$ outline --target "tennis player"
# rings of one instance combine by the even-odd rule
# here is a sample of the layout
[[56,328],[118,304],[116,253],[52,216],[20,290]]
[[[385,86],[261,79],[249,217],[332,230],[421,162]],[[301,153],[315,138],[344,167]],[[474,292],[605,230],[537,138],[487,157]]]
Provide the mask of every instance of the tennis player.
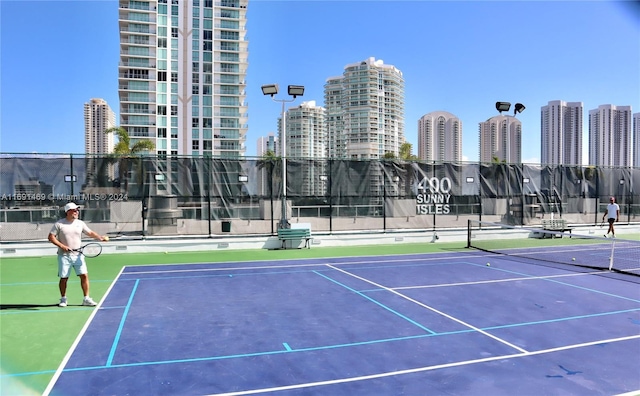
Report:
[[89,282],[87,266],[83,255],[72,250],[81,248],[81,239],[83,233],[96,240],[105,241],[109,240],[106,236],[102,236],[88,228],[87,224],[79,219],[79,207],[75,203],[71,202],[64,206],[66,217],[59,220],[54,224],[48,236],[48,240],[58,247],[57,257],[58,263],[59,288],[61,297],[58,305],[61,307],[67,307],[67,299],[66,295],[67,283],[72,267],[79,278],[84,297],[82,305],[87,306],[96,306],[97,304],[89,295]]
[[619,220],[619,205],[615,202],[615,198],[610,196],[610,202],[607,206],[604,213],[603,218],[603,222],[606,217],[609,224],[609,227],[607,233],[603,236],[607,237],[610,232],[615,239],[614,223]]

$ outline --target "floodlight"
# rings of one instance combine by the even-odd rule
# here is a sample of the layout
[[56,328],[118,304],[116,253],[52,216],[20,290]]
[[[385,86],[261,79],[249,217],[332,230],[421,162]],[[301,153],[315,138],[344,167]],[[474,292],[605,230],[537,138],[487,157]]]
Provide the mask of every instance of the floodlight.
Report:
[[501,113],[504,111],[508,111],[510,108],[511,104],[508,102],[496,102],[496,109]]
[[274,95],[278,93],[278,85],[276,84],[270,84],[266,85],[263,85],[261,88],[264,95],[269,95],[273,97]]
[[298,96],[303,96],[304,92],[304,86],[294,85],[289,85],[288,88],[288,94],[294,97],[295,98]]
[[514,115],[517,115],[515,114],[520,113],[525,110],[525,106],[524,105],[520,103],[516,103],[515,106],[514,111]]

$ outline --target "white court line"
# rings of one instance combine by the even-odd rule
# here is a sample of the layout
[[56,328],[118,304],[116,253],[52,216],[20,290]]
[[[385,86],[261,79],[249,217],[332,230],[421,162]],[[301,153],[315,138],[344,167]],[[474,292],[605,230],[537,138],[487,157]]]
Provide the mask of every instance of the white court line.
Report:
[[48,396],[59,377],[62,373],[64,368],[87,330],[93,319],[98,312],[99,308],[101,308],[103,302],[117,282],[125,267],[123,266],[118,274],[104,295],[101,301],[95,306],[93,311],[70,348],[51,379],[42,396]]
[[435,288],[457,286],[461,286],[483,284],[507,282],[517,281],[538,280],[543,280],[566,277],[573,277],[589,275],[595,275],[605,273],[611,273],[608,271],[593,271],[595,272],[576,273],[556,275],[540,276],[531,276],[512,278],[480,281],[464,282],[442,284],[428,285],[409,286],[395,287],[390,289],[395,290],[407,290],[414,289]]
[[[301,268],[323,266],[327,265],[326,262],[319,262],[308,264],[296,264],[252,266],[235,267],[237,266],[214,268],[188,269],[163,270],[141,271],[132,271],[124,273],[123,275],[154,274],[163,273],[177,273],[200,272],[212,272],[230,270],[243,270],[266,269]],[[454,259],[465,259],[471,257],[485,257],[489,254],[467,254],[460,256],[432,257],[399,259],[387,260],[338,262],[331,264],[338,265],[369,264],[385,263],[429,261],[440,261]],[[228,264],[230,263],[193,263],[193,265],[205,265],[209,264],[213,265]],[[331,258],[318,258],[321,260],[327,260]],[[175,265],[190,265],[188,264],[172,264]],[[314,259],[302,259],[306,261]],[[370,256],[373,257],[380,257],[378,256]]]
[[[361,381],[415,373],[431,371],[439,369],[449,368],[488,362],[505,359],[526,357],[550,353],[572,349],[608,343],[617,342],[640,338],[640,334],[634,336],[630,336],[571,345],[536,351],[497,356],[443,364],[431,366],[420,367],[412,369],[402,370],[362,376],[299,384],[234,392],[214,394],[206,395],[209,396],[228,396],[249,395],[254,394],[307,388],[344,383]],[[625,396],[636,394],[633,392]]]
[[445,317],[482,334],[508,346],[509,346],[523,353],[527,353],[527,351],[519,347],[489,333],[481,329],[445,313],[423,303],[409,297],[401,293],[372,281],[328,264],[327,266],[338,271],[370,284],[388,291],[411,302]]

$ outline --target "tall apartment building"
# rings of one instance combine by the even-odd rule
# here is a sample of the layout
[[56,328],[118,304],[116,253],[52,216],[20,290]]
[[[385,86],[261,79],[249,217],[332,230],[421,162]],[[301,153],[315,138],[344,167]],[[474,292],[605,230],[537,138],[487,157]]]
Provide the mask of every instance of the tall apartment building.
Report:
[[[327,157],[327,140],[325,122],[325,110],[322,106],[317,106],[315,101],[306,101],[296,107],[291,108],[286,111],[286,115],[287,119],[286,128],[287,157],[300,158],[304,158],[323,159]],[[281,128],[278,133],[282,133]]]
[[157,155],[188,155],[234,157],[244,155],[247,126],[247,107],[245,90],[248,50],[245,27],[248,0],[195,0],[189,1],[167,0],[119,0],[120,59],[119,72],[120,125],[127,130],[133,142],[144,138],[155,142]]
[[521,163],[522,127],[521,122],[513,116],[505,115],[499,115],[491,118],[486,121],[479,124],[479,134],[480,162],[489,163],[496,161],[510,163]]
[[631,106],[617,106],[609,104],[605,105],[600,105],[597,109],[589,110],[589,165],[602,166],[627,167],[632,166],[632,111]]
[[549,101],[547,105],[541,108],[541,164],[557,165],[561,164],[570,165],[582,165],[583,102],[567,102],[560,100],[554,101]]
[[462,123],[460,119],[451,113],[442,111],[427,113],[418,120],[418,156],[420,160],[436,161],[458,162],[462,160]]
[[633,116],[633,140],[634,144],[633,149],[633,166],[640,168],[640,113],[634,113]]
[[[301,194],[311,196],[324,194],[325,184],[320,182],[320,177],[326,174],[324,161],[313,161],[327,159],[327,137],[325,123],[325,108],[317,106],[315,101],[306,101],[295,107],[290,108],[285,112],[286,122],[286,158],[310,159],[309,166],[303,167],[295,174],[294,178],[289,177],[289,183],[296,183]],[[282,136],[282,123],[278,124],[279,135]]]
[[[271,132],[266,136],[258,137],[256,154],[258,158],[262,158],[269,152],[276,154],[277,146],[275,134]],[[257,181],[256,186],[258,194],[266,196],[270,193],[269,189],[269,185],[271,178],[269,173],[269,169],[263,166],[259,166],[257,170],[256,177]]]
[[370,159],[382,158],[388,151],[398,157],[400,146],[405,142],[404,97],[404,79],[401,71],[392,65],[386,65],[381,61],[371,57],[360,62],[349,64],[345,67],[342,76],[327,78],[324,88],[324,100],[327,118],[328,150],[329,156],[333,158]]
[[105,133],[105,130],[116,126],[115,114],[104,99],[95,98],[84,104],[85,146],[85,154],[107,154],[113,152],[115,141],[113,133]]
[[277,146],[276,139],[274,133],[270,132],[266,137],[264,136],[258,138],[257,145],[256,155],[259,157],[266,155],[269,151],[276,155]]

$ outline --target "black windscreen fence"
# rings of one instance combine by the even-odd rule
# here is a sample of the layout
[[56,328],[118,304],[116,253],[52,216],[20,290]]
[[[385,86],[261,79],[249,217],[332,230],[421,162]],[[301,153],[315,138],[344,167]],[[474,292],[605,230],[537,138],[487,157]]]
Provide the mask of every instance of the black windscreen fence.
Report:
[[549,218],[561,218],[572,224],[594,224],[599,222],[610,196],[614,196],[621,208],[621,223],[640,222],[640,168],[614,168],[583,166],[552,166],[494,163],[440,163],[394,160],[374,160],[370,161],[303,159],[269,157],[232,159],[224,158],[192,157],[45,155],[5,155],[0,156],[0,241],[45,240],[52,223],[63,215],[61,207],[70,200],[82,206],[81,216],[95,231],[121,237],[240,235],[272,235],[281,227],[287,227],[294,223],[306,223],[315,233],[376,230],[429,230],[466,227],[468,219],[516,225],[536,225]]

